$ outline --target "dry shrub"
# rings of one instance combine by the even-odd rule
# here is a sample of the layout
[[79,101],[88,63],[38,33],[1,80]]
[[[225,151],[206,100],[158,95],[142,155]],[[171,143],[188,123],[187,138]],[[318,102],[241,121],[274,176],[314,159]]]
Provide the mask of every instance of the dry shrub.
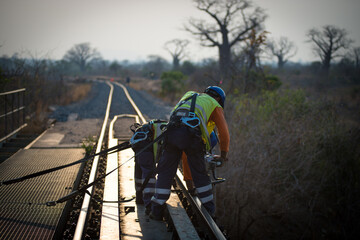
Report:
[[232,239],[281,239],[338,238],[351,239],[359,235],[360,195],[359,189],[360,177],[360,151],[359,147],[360,137],[360,130],[354,126],[345,126],[340,124],[336,112],[336,108],[330,103],[308,102],[303,91],[264,92],[256,97],[244,96],[233,98],[226,111],[231,135],[230,160],[224,168],[220,169],[219,175],[226,177],[227,182],[216,187],[217,215]]
[[83,99],[87,96],[91,89],[92,85],[89,83],[85,83],[77,84],[71,83],[66,86],[66,93],[61,96],[60,99],[61,99],[60,102],[61,105],[65,105],[79,101]]
[[161,88],[161,83],[160,79],[156,80],[154,80],[143,78],[132,78],[129,85],[132,88],[136,90],[143,90],[147,91],[152,94],[160,92]]

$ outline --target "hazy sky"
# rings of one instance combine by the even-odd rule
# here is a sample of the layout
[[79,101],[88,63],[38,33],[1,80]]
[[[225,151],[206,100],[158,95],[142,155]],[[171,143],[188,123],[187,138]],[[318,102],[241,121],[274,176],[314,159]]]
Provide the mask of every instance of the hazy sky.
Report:
[[[176,38],[187,39],[191,41],[189,58],[196,61],[206,57],[217,57],[217,49],[200,47],[198,42],[188,33],[182,30],[184,24],[191,17],[207,18],[204,14],[195,8],[192,0],[49,0],[0,0],[0,55],[5,54],[11,56],[16,52],[20,53],[24,58],[30,54],[35,57],[47,57],[60,60],[68,49],[79,43],[88,42],[101,53],[104,59],[113,60],[138,60],[145,59],[149,55],[159,55],[170,60],[170,56],[163,47],[165,42]],[[269,17],[264,24],[272,37],[286,36],[298,46],[298,53],[292,60],[312,61],[318,58],[312,54],[310,43],[306,43],[306,31],[311,28],[331,24],[348,30],[349,36],[355,40],[355,45],[360,47],[360,0],[253,0],[256,4],[265,9]]]

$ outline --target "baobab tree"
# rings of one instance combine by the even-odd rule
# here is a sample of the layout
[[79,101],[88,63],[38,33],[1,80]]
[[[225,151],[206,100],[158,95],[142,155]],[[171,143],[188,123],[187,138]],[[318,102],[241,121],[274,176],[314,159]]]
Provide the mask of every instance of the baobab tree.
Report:
[[185,30],[199,38],[201,46],[210,47],[214,47],[218,48],[219,56],[219,65],[221,74],[223,79],[229,79],[230,75],[231,57],[231,49],[237,44],[247,39],[253,28],[257,31],[261,30],[261,25],[265,20],[266,16],[261,8],[253,6],[250,0],[193,0],[196,4],[196,8],[210,16],[211,22],[204,21],[206,20],[190,18],[188,25],[185,25]]
[[90,43],[79,43],[81,44],[77,44],[69,50],[67,52],[64,56],[63,59],[67,61],[72,62],[79,66],[81,72],[84,72],[88,63],[91,61],[101,58],[99,53],[96,49],[92,48],[91,49]]
[[188,40],[180,39],[174,39],[165,43],[164,48],[171,54],[173,61],[173,68],[174,70],[178,70],[179,68],[181,58],[182,60],[186,55],[186,47],[189,43],[189,41]]
[[347,30],[331,25],[324,25],[321,30],[314,28],[310,29],[307,33],[308,41],[313,43],[313,49],[314,53],[320,57],[322,64],[323,70],[327,73],[329,70],[332,60],[337,57],[341,56],[339,53],[341,49],[345,49],[349,47],[352,42],[352,40],[347,37]]
[[297,49],[293,42],[291,41],[286,37],[281,36],[278,40],[273,39],[269,39],[267,43],[266,44],[269,55],[274,56],[277,58],[278,66],[279,69],[283,68],[287,61],[297,53]]

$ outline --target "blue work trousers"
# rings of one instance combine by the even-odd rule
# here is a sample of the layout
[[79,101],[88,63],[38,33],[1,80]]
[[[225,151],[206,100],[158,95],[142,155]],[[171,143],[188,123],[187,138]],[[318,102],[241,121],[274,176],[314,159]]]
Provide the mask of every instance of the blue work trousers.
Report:
[[[154,156],[152,146],[150,146],[144,151],[135,157],[135,182],[136,196],[138,201],[141,197],[143,201],[146,208],[148,205],[150,208],[151,199],[154,194],[155,190],[155,175],[154,171],[153,171],[155,167],[154,162]],[[144,142],[143,144],[139,144],[134,150],[135,154],[148,144],[148,142]],[[148,182],[144,188],[142,192],[141,191],[142,186],[145,180],[148,176],[150,177]]]
[[180,159],[183,151],[186,153],[191,173],[197,194],[205,208],[206,208],[211,215],[213,215],[215,211],[215,206],[213,197],[211,181],[207,173],[204,158],[204,144],[200,136],[200,132],[194,133],[194,130],[186,126],[178,126],[180,127],[169,128],[166,134],[163,153],[158,164],[157,171],[158,175],[155,190],[155,194],[152,198],[152,215],[161,216],[165,203],[169,197],[171,192],[171,185],[177,170]]

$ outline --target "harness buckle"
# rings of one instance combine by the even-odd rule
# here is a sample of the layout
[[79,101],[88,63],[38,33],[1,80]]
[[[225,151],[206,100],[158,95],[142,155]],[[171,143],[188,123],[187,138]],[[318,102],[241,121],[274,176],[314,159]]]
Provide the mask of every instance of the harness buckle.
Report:
[[193,114],[194,116],[190,116],[190,114],[189,112],[189,117],[182,117],[181,119],[181,123],[183,123],[183,124],[192,128],[195,128],[199,126],[200,125],[200,121],[198,117],[196,117],[195,114]]
[[197,117],[196,116],[194,112],[188,112],[188,117],[193,118]]
[[134,145],[139,142],[146,140],[148,137],[148,135],[149,131],[144,132],[140,131],[139,131],[135,133],[130,140],[130,144],[133,145]]

